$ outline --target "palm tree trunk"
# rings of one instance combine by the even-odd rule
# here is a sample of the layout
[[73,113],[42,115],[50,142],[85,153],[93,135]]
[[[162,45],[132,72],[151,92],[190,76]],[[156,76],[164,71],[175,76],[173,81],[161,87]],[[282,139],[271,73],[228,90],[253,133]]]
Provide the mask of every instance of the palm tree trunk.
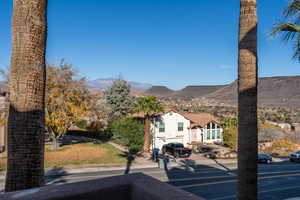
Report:
[[10,73],[10,104],[8,124],[8,164],[5,189],[7,191],[12,191],[29,188],[38,187],[43,184],[44,168],[44,144],[45,116],[44,112],[45,108],[45,87],[46,73],[45,60],[46,38],[46,26],[47,28],[46,16],[47,0],[14,0],[13,3],[12,45],[13,43]]
[[148,115],[146,115],[145,118],[144,136],[144,146],[143,148],[144,152],[150,152],[150,142],[151,138],[150,135],[151,121],[151,117]]
[[238,199],[243,200],[253,200],[257,199],[257,151],[258,153],[257,146],[257,27],[256,4],[256,0],[241,0],[240,9],[239,38],[238,87],[238,162]]

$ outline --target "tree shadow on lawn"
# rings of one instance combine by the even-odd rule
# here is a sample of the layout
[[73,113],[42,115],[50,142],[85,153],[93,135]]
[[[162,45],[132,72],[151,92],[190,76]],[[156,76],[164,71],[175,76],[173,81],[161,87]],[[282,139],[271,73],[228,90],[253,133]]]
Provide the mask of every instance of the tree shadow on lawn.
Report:
[[99,142],[104,143],[108,142],[111,138],[111,136],[110,136],[104,132],[93,132],[82,130],[70,130],[64,135],[67,136],[75,136],[80,137],[87,138],[91,140],[92,139]]
[[54,168],[50,170],[45,173],[45,184],[57,184],[66,183],[67,181],[64,177],[68,175],[68,173],[61,167],[54,167]]
[[56,140],[58,141],[55,143],[55,139],[51,138],[49,139],[48,143],[52,145],[49,146],[49,150],[58,150],[60,147],[69,145],[78,144],[89,143],[102,144],[108,142],[110,139],[111,138],[102,134],[104,133],[97,133],[81,130],[70,130],[64,135],[60,138]]

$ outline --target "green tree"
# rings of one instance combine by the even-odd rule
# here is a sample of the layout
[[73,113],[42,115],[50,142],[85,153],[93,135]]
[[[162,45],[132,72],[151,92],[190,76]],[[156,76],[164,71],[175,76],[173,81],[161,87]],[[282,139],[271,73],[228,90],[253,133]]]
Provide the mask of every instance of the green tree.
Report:
[[91,110],[90,109],[91,103],[91,97],[90,93],[86,87],[85,80],[84,78],[77,79],[77,71],[72,68],[72,66],[66,63],[62,60],[61,64],[58,67],[49,65],[47,67],[47,74],[46,97],[46,128],[51,137],[53,141],[53,148],[55,149],[59,147],[58,140],[60,138],[66,133],[71,126],[77,122],[84,120],[87,115],[87,111]]
[[113,121],[111,125],[111,129],[113,133],[113,138],[117,140],[118,142],[127,147],[129,152],[133,154],[134,154],[142,150],[143,144],[143,134],[144,126],[142,122],[141,121],[131,117],[122,117],[121,119]]
[[238,200],[257,200],[257,164],[258,145],[257,110],[257,69],[258,71],[257,62],[257,4],[256,0],[240,0],[239,34],[238,57],[238,185]]
[[109,111],[109,116],[111,120],[115,120],[127,115],[133,112],[134,98],[130,93],[130,89],[131,87],[129,83],[128,84],[125,80],[117,79],[119,80],[115,80],[112,86],[104,92],[104,96],[107,107],[108,105]]
[[221,120],[221,124],[223,128],[224,133],[223,134],[223,140],[224,144],[232,149],[237,149],[237,136],[238,138],[237,131],[237,119],[235,118],[224,118]]
[[150,133],[151,123],[151,119],[152,115],[163,111],[163,107],[158,101],[156,97],[150,95],[148,96],[141,97],[137,99],[137,103],[135,105],[135,112],[144,114],[145,123],[144,132],[144,152],[148,152],[150,151],[151,137]]
[[[300,0],[294,0],[289,3],[287,8],[283,11],[284,19],[288,22],[281,22],[276,25],[271,34],[271,35],[275,36],[279,33],[283,34],[282,35],[283,40],[288,41],[292,41],[294,44],[294,53],[293,58],[298,60],[299,62],[300,60],[300,25],[299,27],[300,19]],[[293,20],[291,21],[288,20]]]
[[47,32],[47,19],[46,21],[47,0],[13,0],[12,41],[12,53],[10,69],[10,105],[8,123],[8,165],[6,177],[5,191],[12,191],[37,187],[42,186],[44,181],[44,137],[45,115],[45,95],[46,73],[45,56]]

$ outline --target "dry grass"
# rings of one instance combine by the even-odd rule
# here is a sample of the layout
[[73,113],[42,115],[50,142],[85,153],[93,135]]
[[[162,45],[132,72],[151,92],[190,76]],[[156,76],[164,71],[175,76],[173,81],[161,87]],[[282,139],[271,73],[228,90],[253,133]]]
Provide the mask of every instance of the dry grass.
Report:
[[[112,164],[110,165],[122,164],[126,163],[126,158],[122,157],[122,152],[117,149],[109,144],[100,144],[87,143],[83,144],[77,144],[64,146],[57,150],[52,151],[48,149],[48,146],[46,146],[45,161],[45,168],[54,168],[70,166],[87,165],[105,165]],[[6,159],[2,158],[0,161],[0,171],[6,170]]]
[[278,128],[278,127],[272,124],[266,123],[262,123],[261,125],[260,123],[260,128],[267,128],[271,127],[274,128]]

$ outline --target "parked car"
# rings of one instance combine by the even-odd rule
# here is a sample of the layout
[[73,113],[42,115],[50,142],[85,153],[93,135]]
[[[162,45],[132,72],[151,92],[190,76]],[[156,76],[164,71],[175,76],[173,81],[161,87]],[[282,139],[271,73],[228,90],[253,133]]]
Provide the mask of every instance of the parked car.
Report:
[[168,153],[172,155],[176,158],[180,157],[183,158],[187,158],[191,155],[192,151],[191,149],[185,148],[183,144],[181,143],[169,143],[165,145],[162,148],[162,152],[163,154]]
[[289,159],[290,159],[291,162],[299,161],[300,159],[300,151],[296,151],[298,152],[295,152],[291,154]]
[[268,154],[258,154],[257,161],[258,163],[262,163],[271,164],[272,162],[272,156]]

